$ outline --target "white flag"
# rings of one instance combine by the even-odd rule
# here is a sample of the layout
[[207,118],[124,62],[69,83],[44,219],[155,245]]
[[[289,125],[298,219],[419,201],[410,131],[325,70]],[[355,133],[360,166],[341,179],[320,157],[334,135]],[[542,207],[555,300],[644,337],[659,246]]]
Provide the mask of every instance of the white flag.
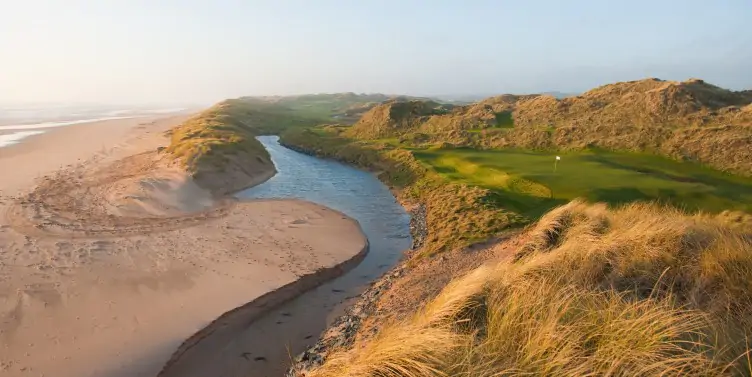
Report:
[[556,156],[556,160],[561,160],[560,156]]

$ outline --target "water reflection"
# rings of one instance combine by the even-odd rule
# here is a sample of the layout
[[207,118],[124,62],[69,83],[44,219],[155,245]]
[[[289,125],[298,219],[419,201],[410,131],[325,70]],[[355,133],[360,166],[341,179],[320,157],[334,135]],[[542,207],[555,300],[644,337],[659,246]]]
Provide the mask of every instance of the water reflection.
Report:
[[404,251],[410,247],[409,216],[383,184],[371,174],[337,162],[321,159],[290,150],[280,145],[276,136],[262,136],[257,138],[267,148],[278,171],[276,175],[265,183],[239,193],[238,197],[251,198],[294,198],[308,200],[341,211],[359,222],[370,243],[370,251],[365,260],[355,269],[340,279],[351,280],[349,285],[363,283],[378,276],[398,261]]

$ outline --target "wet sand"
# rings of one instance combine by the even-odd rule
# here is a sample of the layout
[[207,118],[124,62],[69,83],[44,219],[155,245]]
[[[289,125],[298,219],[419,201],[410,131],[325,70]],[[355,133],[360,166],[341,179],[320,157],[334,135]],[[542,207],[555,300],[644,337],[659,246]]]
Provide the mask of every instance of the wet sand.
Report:
[[[338,212],[307,202],[285,200],[243,201],[213,197],[155,151],[168,142],[162,133],[186,118],[184,114],[177,117],[117,120],[58,128],[0,150],[0,288],[0,373],[4,376],[154,376],[182,342],[226,312],[306,276],[314,280],[326,278],[320,274],[362,256],[368,244],[357,223]],[[266,298],[284,299],[271,293]]]

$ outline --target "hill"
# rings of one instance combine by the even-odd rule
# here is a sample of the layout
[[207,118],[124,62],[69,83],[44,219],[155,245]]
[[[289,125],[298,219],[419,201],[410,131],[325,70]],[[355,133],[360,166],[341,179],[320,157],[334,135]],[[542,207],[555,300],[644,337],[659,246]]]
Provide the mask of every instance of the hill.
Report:
[[384,102],[392,100],[402,101],[417,100],[430,100],[427,98],[406,96],[402,95],[368,94],[358,94],[350,92],[344,93],[331,93],[282,96],[243,97],[241,100],[270,104],[287,109],[289,113],[293,115],[316,119],[322,122],[336,121],[342,123],[355,123],[363,113]]
[[580,149],[598,147],[607,149],[654,153],[683,161],[694,161],[719,169],[745,175],[752,175],[752,109],[752,91],[736,92],[720,88],[697,79],[680,82],[647,79],[601,86],[575,97],[559,98],[548,95],[503,95],[489,98],[473,104],[453,107],[442,112],[434,112],[434,103],[426,101],[409,101],[412,111],[404,111],[405,104],[395,101],[383,103],[371,109],[348,132],[349,136],[362,139],[387,138],[403,138],[425,142],[447,142],[459,146],[482,148],[507,148],[511,147],[554,150]]
[[381,138],[404,134],[416,130],[433,116],[437,116],[445,114],[452,108],[450,105],[442,105],[433,101],[411,100],[407,101],[399,100],[391,100],[372,108],[366,112],[348,133],[357,136],[364,138]]
[[255,139],[255,135],[263,132],[256,122],[267,117],[274,118],[272,114],[258,111],[255,105],[236,100],[226,100],[194,116],[168,132],[171,138],[170,145],[162,152],[167,154],[185,169],[193,178],[198,185],[211,191],[216,194],[224,194],[235,191],[251,185],[257,178],[275,170],[269,155],[262,145]]
[[[437,101],[459,105],[465,105],[475,103],[491,97],[495,97],[497,94],[487,93],[489,94],[478,94],[456,95],[441,95],[433,96]],[[553,96],[557,98],[564,98],[578,95],[575,93],[569,93],[557,91],[546,91],[539,94],[545,95],[549,95]]]
[[489,244],[450,253],[401,268],[377,282],[361,299],[367,302],[349,311],[357,334],[338,339],[328,332],[319,347],[325,351],[323,364],[314,359],[289,375],[310,377],[369,376],[481,376],[749,376],[750,367],[748,330],[752,324],[751,288],[752,250],[749,233],[707,217],[691,216],[644,203],[614,208],[575,201],[553,210],[526,231]]

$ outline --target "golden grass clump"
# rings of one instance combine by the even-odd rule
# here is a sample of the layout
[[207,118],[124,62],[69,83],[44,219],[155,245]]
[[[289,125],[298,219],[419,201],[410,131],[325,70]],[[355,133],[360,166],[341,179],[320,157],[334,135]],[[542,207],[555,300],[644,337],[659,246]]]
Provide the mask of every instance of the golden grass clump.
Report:
[[740,376],[752,373],[749,354],[752,325],[752,234],[717,217],[684,214],[669,208],[648,204],[633,204],[614,209],[577,200],[549,212],[524,235],[528,240],[515,259],[480,268],[446,286],[440,294],[405,320],[385,325],[377,336],[348,350],[330,355],[326,363],[308,376],[685,376]]

